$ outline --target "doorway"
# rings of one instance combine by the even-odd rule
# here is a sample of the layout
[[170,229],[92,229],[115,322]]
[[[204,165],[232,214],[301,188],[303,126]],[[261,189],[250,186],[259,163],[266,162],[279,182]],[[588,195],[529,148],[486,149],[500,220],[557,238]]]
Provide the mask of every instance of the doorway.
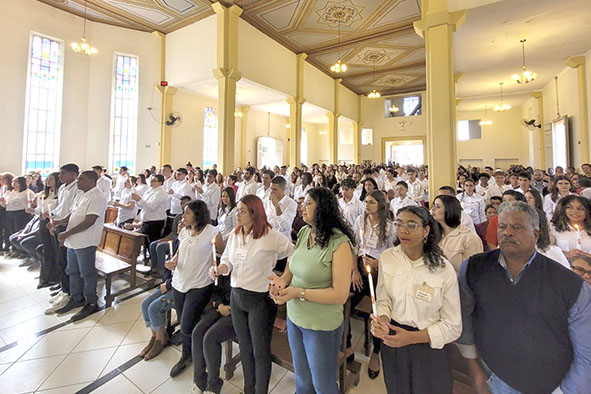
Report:
[[382,161],[387,164],[392,163],[396,163],[402,165],[409,165],[420,166],[425,164],[426,156],[426,142],[425,137],[386,137],[382,139]]

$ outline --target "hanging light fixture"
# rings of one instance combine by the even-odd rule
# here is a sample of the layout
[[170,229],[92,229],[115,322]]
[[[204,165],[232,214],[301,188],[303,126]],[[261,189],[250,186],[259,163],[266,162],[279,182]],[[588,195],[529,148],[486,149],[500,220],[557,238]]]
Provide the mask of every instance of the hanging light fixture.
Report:
[[479,123],[480,126],[485,126],[492,125],[493,123],[492,121],[487,119],[487,107],[486,105],[484,106],[485,110],[485,114],[484,119],[482,119]]
[[391,115],[392,115],[400,110],[399,107],[398,107],[394,104],[392,104],[389,108],[388,110]]
[[524,45],[527,39],[523,39],[519,41],[522,45],[522,69],[523,71],[519,74],[514,74],[512,77],[517,83],[522,84],[526,84],[533,81],[537,77],[537,73],[530,71],[528,71],[525,62],[525,52]]
[[234,117],[237,118],[241,118],[243,117],[243,113],[240,111],[235,111],[234,113]]
[[71,48],[77,53],[88,55],[92,55],[98,53],[98,50],[90,45],[87,41],[86,38],[87,11],[87,5],[85,0],[84,7],[84,23],[83,36],[80,43],[75,42],[71,43]]
[[[330,70],[333,72],[339,74],[337,73],[346,72],[347,70],[347,65],[341,61],[341,54],[339,49],[339,58],[336,63],[331,66]],[[338,35],[338,46],[340,49],[340,20],[337,21]]]
[[[375,99],[381,97],[381,94],[374,89],[368,94],[368,98],[373,99]],[[373,65],[373,78],[375,82],[375,69],[377,61],[377,59],[375,59]]]
[[511,106],[503,102],[503,90],[502,85],[503,87],[503,82],[501,82],[500,84],[499,82],[500,88],[500,92],[501,90],[500,97],[501,101],[500,104],[497,105],[492,109],[496,112],[500,112],[511,109]]

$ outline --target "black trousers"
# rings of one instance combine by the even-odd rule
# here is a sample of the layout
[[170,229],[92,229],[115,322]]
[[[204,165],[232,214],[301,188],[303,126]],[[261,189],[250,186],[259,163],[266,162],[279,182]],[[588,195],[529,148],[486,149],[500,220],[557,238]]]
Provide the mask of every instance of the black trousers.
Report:
[[10,235],[11,235],[23,229],[31,219],[32,215],[28,213],[24,210],[19,210],[15,211],[6,211],[7,216],[7,220],[8,228]]
[[150,243],[154,241],[158,240],[162,238],[162,231],[165,224],[165,220],[161,220],[157,221],[152,221],[142,222],[141,232],[146,235],[145,247],[149,252]]
[[231,316],[223,316],[214,308],[204,313],[200,320],[195,327],[192,334],[192,352],[194,372],[194,383],[203,391],[209,390],[217,394],[221,392],[223,381],[220,377],[220,372],[222,349],[222,344],[226,341],[236,336],[233,326]]
[[206,306],[210,301],[213,290],[213,285],[212,284],[200,289],[192,289],[185,293],[179,291],[173,288],[173,294],[174,306],[176,310],[180,324],[180,330],[182,337],[182,348],[183,354],[191,355],[192,346],[191,345],[192,333]]
[[8,226],[8,221],[6,208],[0,206],[0,250],[9,250],[11,245],[9,239],[10,234]]
[[[360,303],[364,296],[371,296],[370,291],[368,277],[367,272],[363,264],[362,258],[360,256],[358,259],[358,268],[360,272],[363,284],[363,288],[359,291],[353,291],[352,286],[351,289],[353,295],[351,299],[351,310],[353,311],[355,307]],[[378,338],[372,337],[373,347],[373,353],[380,354],[381,345],[382,341]],[[378,274],[378,270],[372,270],[372,277],[375,290],[377,288]],[[349,324],[349,331],[347,337],[347,347],[351,346],[352,335],[351,333],[350,322]]]
[[60,281],[60,271],[57,262],[55,251],[57,247],[55,244],[55,239],[47,229],[48,219],[40,220],[39,234],[43,246],[42,250],[40,274],[39,279],[39,283],[49,283],[47,282],[56,283]]
[[67,248],[61,244],[57,237],[58,235],[66,230],[66,226],[63,225],[56,228],[54,232],[54,254],[56,257],[56,269],[62,291],[69,295],[70,293],[70,285],[69,276],[66,271],[67,265]]
[[262,293],[254,292],[238,288],[233,288],[231,294],[232,322],[238,338],[244,377],[244,394],[267,394],[271,372],[272,363],[271,354],[271,341],[273,324],[277,314],[277,306],[270,298],[268,292]]
[[[381,350],[384,378],[388,394],[430,394],[434,393],[451,394],[453,389],[453,379],[451,370],[449,350],[447,346],[442,349],[432,349],[429,344],[416,344],[394,349],[384,344]],[[417,331],[417,328],[399,324],[392,320],[390,324],[412,331]]]

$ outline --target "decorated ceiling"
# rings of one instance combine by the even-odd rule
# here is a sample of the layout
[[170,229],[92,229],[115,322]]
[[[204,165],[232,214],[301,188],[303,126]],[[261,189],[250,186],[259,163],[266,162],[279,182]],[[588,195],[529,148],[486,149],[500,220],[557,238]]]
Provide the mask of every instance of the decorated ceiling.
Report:
[[[343,84],[358,94],[367,94],[374,88],[384,95],[425,89],[425,54],[423,41],[414,31],[412,23],[420,18],[420,0],[235,0],[231,1],[223,0],[224,5],[235,4],[243,9],[242,18],[272,38],[296,53],[308,53],[307,61],[333,77],[343,78]],[[88,19],[96,21],[143,31],[168,33],[213,14],[210,0],[86,0]],[[84,0],[38,0],[81,16],[84,12]],[[347,73],[333,74],[329,69],[339,58],[348,65]]]

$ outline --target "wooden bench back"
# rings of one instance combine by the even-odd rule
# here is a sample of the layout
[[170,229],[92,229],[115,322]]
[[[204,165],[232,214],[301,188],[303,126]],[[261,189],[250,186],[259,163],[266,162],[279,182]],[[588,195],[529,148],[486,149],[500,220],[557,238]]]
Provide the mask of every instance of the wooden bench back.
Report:
[[104,223],[106,224],[115,222],[118,215],[118,209],[110,205],[108,205],[106,210],[105,213],[105,219]]
[[119,228],[111,224],[104,224],[101,241],[98,247],[98,251],[117,258],[130,264],[135,264],[140,253],[140,249],[144,242],[145,235],[141,233],[131,231]]

